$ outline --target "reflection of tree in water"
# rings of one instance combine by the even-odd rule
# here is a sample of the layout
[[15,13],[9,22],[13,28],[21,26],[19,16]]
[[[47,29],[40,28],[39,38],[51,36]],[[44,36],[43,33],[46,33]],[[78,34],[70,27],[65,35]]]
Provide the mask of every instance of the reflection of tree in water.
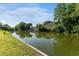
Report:
[[28,37],[32,37],[32,34],[31,36],[30,32],[23,31],[19,31],[15,33],[17,34],[22,38]]
[[69,55],[67,56],[72,55],[79,55],[79,36],[78,36],[71,34],[64,34],[56,33],[52,33],[48,32],[50,33],[46,32],[40,32],[36,33],[36,36],[39,38],[53,38],[58,42],[54,45],[53,49],[54,47],[53,53],[52,51],[53,55]]
[[45,38],[47,39],[54,38],[50,36],[50,32],[36,32],[35,34],[37,38]]
[[54,34],[53,36],[57,41],[57,43],[54,47],[54,55],[79,55],[79,37],[75,35],[70,35],[66,34],[68,35],[62,34]]
[[[51,51],[53,54],[54,55],[65,55],[63,56],[68,55],[68,56],[71,55],[79,55],[79,36],[78,35],[68,34],[63,34],[50,32],[36,32],[35,34],[37,38],[38,40],[38,38],[41,39],[41,38],[48,39],[54,38],[54,41],[55,39],[57,43],[53,45],[55,46],[54,47],[50,47],[54,49]],[[21,35],[19,36],[24,38],[25,37],[32,37],[32,35],[28,32],[17,32],[17,34]]]

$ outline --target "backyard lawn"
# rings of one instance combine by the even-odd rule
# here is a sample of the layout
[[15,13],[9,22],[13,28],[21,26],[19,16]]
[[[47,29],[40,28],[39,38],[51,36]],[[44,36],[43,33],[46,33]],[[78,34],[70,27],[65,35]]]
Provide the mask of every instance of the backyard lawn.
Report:
[[26,56],[31,56],[42,55],[38,53],[38,52],[31,48],[27,45],[20,41],[14,37],[13,37],[11,33],[6,31],[4,34],[4,31],[0,31],[0,56],[21,56],[25,55]]

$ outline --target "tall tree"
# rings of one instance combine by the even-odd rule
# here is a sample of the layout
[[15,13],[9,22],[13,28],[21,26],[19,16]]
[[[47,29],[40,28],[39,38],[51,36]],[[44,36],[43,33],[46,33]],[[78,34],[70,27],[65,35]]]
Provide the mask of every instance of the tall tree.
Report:
[[[57,24],[60,24],[64,26],[65,27],[65,31],[68,31],[66,32],[71,33],[73,31],[73,27],[77,22],[77,18],[79,17],[77,17],[79,13],[76,12],[79,12],[79,11],[76,10],[79,10],[79,8],[77,8],[79,4],[72,3],[68,4],[69,3],[66,4],[58,4],[55,11],[55,15],[54,19],[57,20],[55,21],[59,23]],[[77,14],[77,15],[74,14],[78,13]]]

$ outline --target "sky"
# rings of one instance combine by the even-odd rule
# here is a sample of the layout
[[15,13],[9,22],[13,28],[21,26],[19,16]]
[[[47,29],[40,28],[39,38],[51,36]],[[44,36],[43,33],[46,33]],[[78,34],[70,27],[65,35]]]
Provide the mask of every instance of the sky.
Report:
[[45,21],[50,20],[48,21],[53,21],[54,16],[54,12],[57,4],[53,3],[19,3],[13,4],[14,3],[9,4],[11,3],[7,4],[9,3],[4,4],[6,3],[2,4],[4,3],[0,4],[0,22],[4,23],[5,25],[5,23],[11,26],[15,26],[17,24],[22,21],[28,23],[32,23],[34,26],[39,23],[43,23]]

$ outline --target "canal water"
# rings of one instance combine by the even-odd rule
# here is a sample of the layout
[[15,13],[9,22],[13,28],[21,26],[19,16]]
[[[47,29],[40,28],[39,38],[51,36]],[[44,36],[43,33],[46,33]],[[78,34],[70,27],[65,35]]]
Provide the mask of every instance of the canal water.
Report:
[[46,54],[50,56],[66,56],[79,55],[79,37],[75,35],[68,35],[56,33],[44,32],[38,32],[34,33],[30,32],[14,32],[13,35],[14,36],[19,39],[22,40],[27,43],[31,45],[32,46],[33,46]]

